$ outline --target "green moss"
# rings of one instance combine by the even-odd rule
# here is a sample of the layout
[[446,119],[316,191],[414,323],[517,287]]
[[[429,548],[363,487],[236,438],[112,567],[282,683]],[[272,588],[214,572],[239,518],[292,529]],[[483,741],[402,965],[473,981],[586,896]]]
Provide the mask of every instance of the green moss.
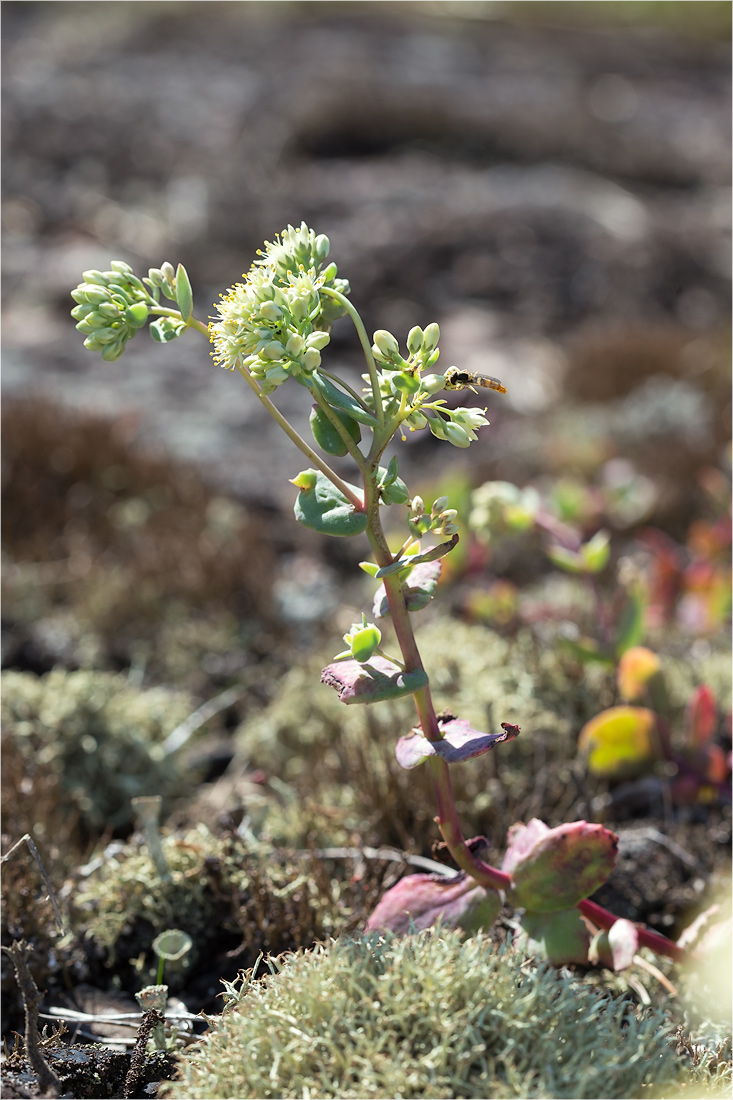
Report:
[[668,1042],[663,1012],[637,1010],[630,1001],[587,986],[569,974],[531,965],[522,955],[503,948],[498,954],[484,935],[462,942],[458,934],[433,931],[401,939],[373,937],[338,942],[287,958],[265,982],[242,983],[228,1007],[201,1042],[181,1057],[178,1079],[163,1095],[176,1098],[321,1097],[638,1097],[651,1085],[664,1086],[683,1080],[682,1068]]
[[77,815],[84,830],[91,834],[131,825],[131,797],[159,794],[168,799],[190,791],[193,778],[181,770],[174,756],[167,755],[162,744],[166,736],[196,708],[187,695],[162,689],[140,690],[130,686],[125,676],[100,672],[55,670],[40,678],[28,673],[8,671],[2,673],[2,716],[4,737],[13,739],[14,747],[27,762],[29,769],[40,767],[59,777],[69,816]]

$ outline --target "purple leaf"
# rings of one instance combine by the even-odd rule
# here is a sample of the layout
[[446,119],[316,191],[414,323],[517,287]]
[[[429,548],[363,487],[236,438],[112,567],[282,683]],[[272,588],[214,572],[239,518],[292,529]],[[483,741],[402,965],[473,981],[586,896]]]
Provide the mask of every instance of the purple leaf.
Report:
[[428,684],[427,674],[421,669],[408,673],[384,658],[375,655],[366,665],[353,660],[332,663],[322,670],[321,682],[336,689],[341,701],[346,704],[366,704],[389,699],[394,699],[411,694]]
[[511,874],[518,863],[522,859],[531,851],[537,841],[550,831],[548,826],[538,819],[534,818],[528,824],[516,823],[509,828],[507,836],[508,842],[502,865],[503,870]]
[[491,926],[500,910],[502,900],[496,891],[484,889],[462,871],[451,877],[435,874],[409,874],[384,894],[366,923],[366,932],[384,930],[402,934],[431,927],[440,918],[446,927],[460,926],[468,931]]
[[498,744],[512,740],[519,734],[519,728],[502,722],[502,732],[498,734],[487,734],[474,730],[467,721],[447,715],[438,719],[443,738],[440,742],[431,742],[424,735],[419,727],[413,728],[407,736],[399,739],[396,748],[396,755],[399,764],[406,769],[414,768],[430,756],[439,755],[448,763],[460,762],[485,753],[492,749]]
[[[434,595],[441,572],[442,566],[442,561],[418,563],[402,582],[402,589],[408,611],[414,612],[424,608]],[[384,585],[380,585],[374,596],[373,611],[374,616],[384,618],[390,614],[385,591]]]

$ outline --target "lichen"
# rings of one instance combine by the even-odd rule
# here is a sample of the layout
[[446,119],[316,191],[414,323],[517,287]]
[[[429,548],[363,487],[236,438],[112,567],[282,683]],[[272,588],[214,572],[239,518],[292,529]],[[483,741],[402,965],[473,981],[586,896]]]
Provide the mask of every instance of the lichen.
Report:
[[25,672],[7,671],[2,673],[2,714],[4,737],[11,739],[30,770],[38,766],[59,777],[69,816],[77,815],[87,835],[131,825],[130,801],[134,796],[160,794],[169,799],[191,789],[192,777],[180,768],[174,756],[167,754],[162,744],[166,736],[196,708],[188,695],[160,688],[141,690],[130,685],[125,676],[101,672],[82,671],[70,672],[57,669],[40,678]]
[[570,973],[536,965],[508,947],[497,951],[483,934],[463,942],[457,933],[434,930],[401,939],[376,936],[342,940],[285,958],[265,981],[252,981],[245,975],[238,987],[229,988],[230,1004],[201,1041],[181,1056],[177,1081],[164,1087],[163,1096],[186,1100],[216,1096],[220,1098],[359,1097],[624,1097],[644,1095],[642,1090],[672,1088],[693,1076],[669,1045],[669,1029],[661,1009],[640,1010],[628,999],[588,986]]

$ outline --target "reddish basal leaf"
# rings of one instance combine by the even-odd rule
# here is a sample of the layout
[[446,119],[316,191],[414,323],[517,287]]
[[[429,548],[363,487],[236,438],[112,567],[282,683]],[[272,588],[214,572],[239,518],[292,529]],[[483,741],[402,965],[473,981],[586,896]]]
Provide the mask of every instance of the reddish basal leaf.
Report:
[[580,821],[561,825],[543,833],[534,826],[535,843],[530,846],[517,831],[512,837],[512,852],[516,851],[520,845],[527,850],[518,858],[510,856],[514,885],[508,896],[513,904],[539,913],[571,908],[595,891],[605,882],[613,867],[617,852],[618,838],[603,826]]
[[701,747],[709,741],[715,730],[717,715],[717,711],[715,699],[711,689],[703,683],[694,691],[687,705],[686,724],[688,735],[688,742],[691,747]]
[[419,727],[413,728],[407,736],[399,739],[396,748],[396,756],[399,764],[406,769],[415,768],[430,756],[439,755],[448,763],[460,762],[490,751],[497,745],[514,739],[521,732],[518,726],[502,723],[502,732],[498,734],[487,734],[474,730],[466,720],[457,719],[450,715],[437,718],[444,738],[438,742],[431,742],[424,735]]
[[526,824],[519,822],[510,826],[507,835],[507,846],[501,868],[506,872],[512,874],[516,866],[524,857],[528,855],[538,841],[550,831],[549,827],[539,819],[533,818]]
[[428,677],[422,669],[407,673],[391,662],[376,655],[365,666],[353,660],[332,663],[322,670],[321,682],[332,687],[337,691],[340,701],[346,704],[366,704],[400,697],[411,694],[428,684]]
[[445,927],[459,926],[468,931],[490,927],[498,915],[502,900],[496,891],[484,889],[462,871],[451,877],[435,874],[420,874],[408,875],[386,892],[367,921],[366,931],[390,931],[401,934],[430,927],[440,919]]

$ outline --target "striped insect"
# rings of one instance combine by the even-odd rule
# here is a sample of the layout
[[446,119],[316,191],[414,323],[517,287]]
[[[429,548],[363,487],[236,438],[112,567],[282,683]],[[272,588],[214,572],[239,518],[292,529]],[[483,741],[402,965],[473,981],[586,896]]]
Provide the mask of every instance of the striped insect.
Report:
[[451,367],[446,372],[444,378],[444,389],[449,390],[457,390],[465,388],[473,389],[477,386],[494,390],[500,393],[507,393],[506,387],[497,379],[479,371],[469,371],[461,370],[455,367]]

